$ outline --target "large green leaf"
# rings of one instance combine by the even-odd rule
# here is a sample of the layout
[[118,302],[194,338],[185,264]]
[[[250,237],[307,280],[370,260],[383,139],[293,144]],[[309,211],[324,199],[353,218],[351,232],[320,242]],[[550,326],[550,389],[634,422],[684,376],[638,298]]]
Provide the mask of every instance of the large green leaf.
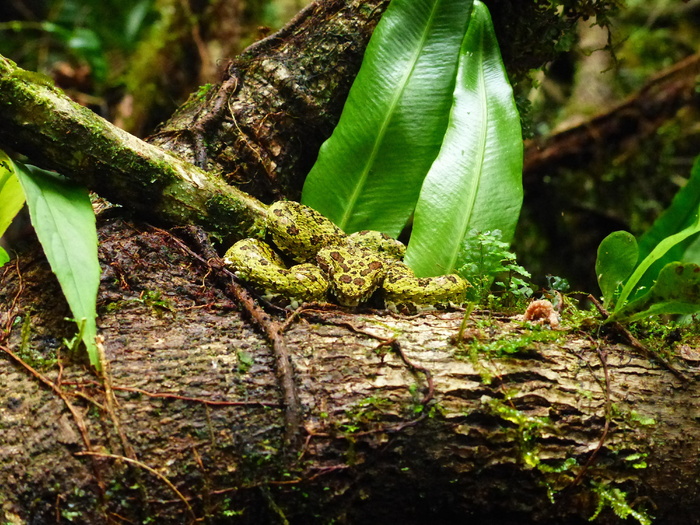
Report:
[[[650,229],[639,240],[640,260],[644,259],[662,240],[685,229],[693,223],[700,207],[700,157],[696,157],[688,182],[678,191],[669,207],[654,223]],[[700,263],[698,256],[700,252],[700,239],[696,236],[688,238],[672,247],[658,260],[651,266],[649,271],[640,280],[639,285],[648,289],[662,268],[667,264],[673,261],[684,261]]]
[[318,159],[306,180],[301,201],[319,211],[349,233],[363,229],[373,229],[397,236],[406,224],[415,206],[422,181],[436,156],[442,143],[452,99],[460,45],[469,21],[473,0],[393,0],[382,17],[368,45],[362,65],[350,92],[339,122],[332,135],[321,148]]
[[694,236],[691,240],[684,252],[682,256],[681,260],[685,262],[690,262],[700,264],[700,236]]
[[503,64],[488,10],[482,2],[476,1],[467,33],[462,44],[453,107],[442,147],[424,182],[415,212],[413,231],[405,259],[419,277],[449,273],[460,267],[467,258],[466,247],[473,232],[501,230],[503,242],[511,242],[522,203],[522,139],[519,116]]
[[635,321],[652,315],[667,314],[692,314],[700,311],[700,265],[689,263],[673,262],[666,265],[658,275],[656,281],[649,291],[636,300],[629,303],[613,315],[610,320],[623,320],[629,322]]
[[652,273],[652,280],[657,279],[658,274],[650,272],[652,265],[663,258],[671,249],[680,243],[700,232],[700,213],[694,217],[694,222],[689,226],[683,230],[660,241],[648,255],[641,261],[625,284],[622,290],[615,306],[614,313],[619,312],[625,305],[633,293],[643,293],[645,289],[639,289],[640,283],[647,272]]
[[68,182],[54,174],[34,167],[17,164],[17,173],[25,193],[32,223],[53,271],[56,275],[74,317],[79,326],[85,321],[82,336],[87,349],[91,364],[100,369],[100,363],[95,341],[96,331],[96,299],[100,276],[100,267],[97,254],[97,239],[94,214],[88,194],[84,188]]
[[0,149],[0,237],[3,235],[17,214],[21,209],[25,202],[24,193],[15,173],[15,166],[11,159]]
[[604,298],[604,307],[608,308],[618,287],[631,275],[637,264],[639,251],[636,239],[633,235],[625,231],[616,231],[607,236],[600,244],[598,248],[595,269],[598,283]]

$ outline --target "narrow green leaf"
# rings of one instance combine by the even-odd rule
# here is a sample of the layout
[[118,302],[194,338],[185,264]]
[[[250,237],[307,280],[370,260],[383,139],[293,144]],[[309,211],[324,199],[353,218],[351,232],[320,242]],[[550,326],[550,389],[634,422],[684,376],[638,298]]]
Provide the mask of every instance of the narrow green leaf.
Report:
[[476,1],[467,33],[462,44],[453,107],[442,147],[423,184],[415,213],[413,230],[405,260],[420,277],[449,273],[462,266],[467,259],[467,242],[471,232],[501,231],[503,241],[509,243],[512,239],[522,203],[522,139],[519,116],[503,64],[488,9],[482,2]]
[[[614,312],[616,313],[623,308],[628,299],[635,290],[637,290],[641,279],[655,262],[659,260],[672,248],[686,239],[700,232],[700,214],[695,217],[694,223],[680,232],[665,238],[651,251],[648,256],[641,261],[630,278],[626,282],[615,306]],[[652,279],[656,279],[657,275],[653,275]]]
[[3,235],[17,214],[21,209],[25,202],[24,193],[15,173],[15,168],[14,164],[4,151],[0,150],[0,237]]
[[617,289],[632,273],[637,264],[639,251],[635,237],[627,231],[616,231],[607,236],[599,245],[595,267],[598,283],[604,298],[604,307],[608,308]]
[[[639,240],[640,260],[644,259],[654,248],[662,240],[685,229],[693,223],[700,207],[700,156],[695,159],[688,182],[677,192],[671,204],[652,226]],[[700,262],[697,254],[700,253],[699,237],[688,238],[669,249],[666,254],[654,263],[644,277],[640,279],[639,286],[650,287],[661,269],[667,264],[674,261]]]
[[9,255],[1,246],[0,248],[0,267],[4,266],[10,259]]
[[668,264],[661,270],[655,283],[648,292],[636,300],[631,302],[609,319],[631,322],[653,315],[668,314],[692,314],[700,311],[700,265],[688,263],[673,262]]
[[685,262],[689,262],[693,263],[700,264],[700,236],[694,236],[691,240],[684,252],[679,260]]
[[303,189],[302,202],[320,211],[348,233],[364,229],[376,229],[397,237],[414,209],[423,179],[438,152],[443,139],[451,104],[460,45],[469,22],[472,0],[393,0],[377,26],[367,48],[361,68],[350,92],[339,122],[332,135],[321,148],[318,159],[308,176]]
[[91,364],[100,369],[100,363],[95,342],[96,330],[96,298],[101,272],[97,254],[97,239],[94,214],[87,191],[83,188],[70,183],[52,173],[34,167],[17,164],[17,173],[25,193],[32,223],[53,271],[56,275],[74,317],[79,324],[84,317],[86,321],[82,339],[87,348]]

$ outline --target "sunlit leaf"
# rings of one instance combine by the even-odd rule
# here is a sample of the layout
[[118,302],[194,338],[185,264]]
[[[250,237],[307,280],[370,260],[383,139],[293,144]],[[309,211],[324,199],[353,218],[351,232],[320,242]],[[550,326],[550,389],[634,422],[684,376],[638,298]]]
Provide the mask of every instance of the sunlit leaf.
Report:
[[504,67],[488,9],[482,2],[475,2],[471,21],[460,51],[460,61],[449,123],[441,149],[423,184],[415,213],[413,231],[406,255],[406,262],[420,277],[450,273],[464,264],[468,257],[467,248],[470,232],[500,231],[502,240],[509,243],[512,239],[522,203],[522,139],[519,116]]
[[406,224],[415,207],[421,184],[438,152],[443,139],[451,106],[460,46],[470,18],[472,0],[393,0],[382,17],[368,45],[362,65],[351,90],[339,122],[332,135],[321,148],[318,159],[308,176],[303,191],[302,202],[320,211],[348,233],[363,229],[373,229],[397,236]]
[[604,304],[606,308],[610,305],[614,295],[618,288],[632,273],[638,261],[638,248],[636,238],[627,231],[616,231],[607,236],[599,245],[595,267],[598,283],[604,298]]
[[700,311],[700,265],[689,263],[673,262],[668,264],[661,270],[656,281],[649,291],[638,299],[629,303],[612,316],[612,320],[621,320],[632,322],[652,315],[669,314],[692,314]]
[[[676,194],[671,204],[644,235],[639,240],[640,260],[648,256],[658,243],[665,238],[682,231],[693,223],[700,208],[700,157],[697,157],[692,168],[689,180]],[[640,279],[639,286],[650,287],[661,269],[667,264],[674,261],[682,261],[700,263],[700,237],[696,236],[688,238],[672,247],[658,260],[652,265],[646,275]]]
[[[625,284],[617,301],[614,311],[617,312],[625,305],[633,292],[638,289],[639,283],[642,278],[656,261],[660,260],[675,246],[690,237],[700,232],[700,214],[694,218],[693,224],[678,233],[669,236],[660,241],[652,251],[641,261]],[[653,279],[656,279],[656,275],[652,275]]]
[[21,209],[25,202],[24,193],[15,173],[15,166],[11,159],[0,149],[0,237],[3,235],[17,214]]
[[100,267],[97,255],[97,239],[94,213],[86,190],[61,178],[55,174],[34,167],[17,164],[17,173],[25,193],[32,223],[53,271],[56,275],[74,317],[79,324],[85,319],[83,341],[87,348],[91,364],[99,368],[100,364],[95,342],[96,330],[96,299],[100,276]]

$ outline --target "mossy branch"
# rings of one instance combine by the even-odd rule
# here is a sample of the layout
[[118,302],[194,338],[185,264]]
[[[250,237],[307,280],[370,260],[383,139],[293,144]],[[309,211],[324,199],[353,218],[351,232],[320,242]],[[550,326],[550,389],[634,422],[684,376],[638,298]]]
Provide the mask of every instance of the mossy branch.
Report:
[[117,128],[89,110],[75,103],[39,75],[24,70],[0,55],[0,147],[11,147],[45,168],[54,169],[94,191],[112,202],[121,204],[146,217],[175,224],[197,224],[229,240],[248,236],[260,230],[265,206],[254,198],[227,184],[218,178],[184,161]]

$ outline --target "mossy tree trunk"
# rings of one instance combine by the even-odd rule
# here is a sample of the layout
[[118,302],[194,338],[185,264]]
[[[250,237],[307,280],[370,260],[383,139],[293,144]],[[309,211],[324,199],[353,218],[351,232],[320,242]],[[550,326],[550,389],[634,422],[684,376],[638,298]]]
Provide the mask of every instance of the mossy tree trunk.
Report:
[[[658,523],[692,523],[698,511],[698,384],[684,382],[621,344],[602,343],[581,330],[526,326],[516,319],[479,311],[471,316],[462,343],[456,340],[464,312],[443,312],[407,318],[379,313],[308,309],[282,335],[289,350],[300,417],[295,440],[287,440],[287,407],[276,369],[274,351],[224,290],[212,269],[196,260],[165,231],[104,218],[100,230],[104,275],[99,300],[99,324],[109,368],[100,378],[76,361],[56,365],[61,340],[73,329],[56,284],[37,246],[3,274],[0,290],[4,326],[12,326],[4,343],[0,367],[0,495],[5,522],[65,523],[122,523],[120,516],[136,523],[153,516],[158,523],[275,523],[287,520],[291,523],[464,523],[585,523],[597,506],[596,490],[624,490],[628,504],[662,518]],[[600,523],[618,523],[610,509],[601,513]],[[563,314],[566,328],[572,313]]]
[[[32,243],[0,276],[0,518],[9,523],[286,523],[465,523],[586,523],[602,497],[661,518],[662,523],[692,523],[698,513],[698,390],[695,382],[682,380],[621,344],[601,341],[595,323],[590,333],[574,327],[573,312],[564,312],[564,330],[527,326],[517,319],[480,311],[471,315],[458,342],[464,312],[441,312],[410,318],[369,311],[351,312],[319,308],[303,310],[285,328],[250,302],[217,265],[190,251],[198,244],[191,230],[162,231],[143,223],[130,223],[113,211],[99,218],[103,275],[98,302],[107,370],[99,376],[67,354],[60,340],[71,335],[68,309],[38,247]],[[255,229],[261,203],[235,190],[226,190],[211,173],[224,175],[261,199],[298,195],[303,174],[336,119],[372,28],[386,2],[330,1],[313,5],[277,37],[260,43],[229,65],[223,83],[195,96],[150,141],[180,156],[163,163],[164,153],[92,121],[71,131],[81,138],[77,145],[50,133],[71,113],[23,127],[34,112],[10,108],[0,92],[0,141],[68,174],[146,217],[177,223],[197,222],[222,232],[220,202],[212,197],[220,190],[229,203],[228,216],[243,225],[228,232],[233,238]],[[89,135],[120,145],[119,156],[89,145]],[[677,366],[693,375],[693,349],[682,347]],[[18,75],[7,65],[3,86],[12,86]],[[607,508],[599,518],[601,524],[621,521]],[[49,88],[38,108],[57,103]],[[181,202],[189,212],[173,212],[167,202]],[[188,159],[210,172],[187,165]]]

